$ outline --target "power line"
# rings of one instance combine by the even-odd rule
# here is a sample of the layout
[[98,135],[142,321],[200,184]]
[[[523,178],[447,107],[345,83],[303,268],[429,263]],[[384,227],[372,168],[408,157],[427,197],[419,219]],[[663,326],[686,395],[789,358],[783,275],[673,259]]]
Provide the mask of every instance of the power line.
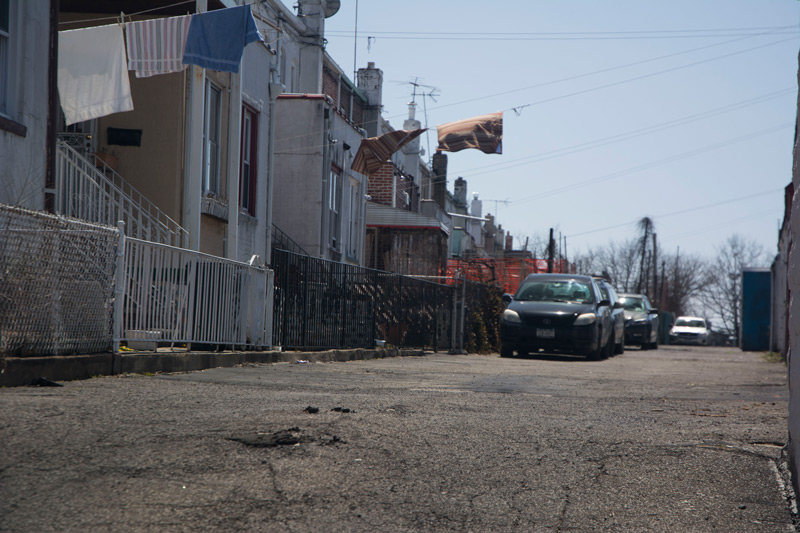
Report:
[[[741,109],[745,107],[761,103],[781,96],[794,94],[797,90],[791,87],[782,90],[717,108],[700,113],[627,132],[550,151],[505,161],[503,163],[480,166],[464,171],[458,170],[453,173],[465,177],[471,177],[488,173],[500,171],[535,163],[549,159],[573,154],[661,131],[725,113]],[[483,172],[472,172],[474,170],[490,169]]]
[[[607,68],[540,83],[533,85],[460,101],[442,105],[432,108],[432,110],[440,109],[473,102],[505,95],[573,80],[647,63],[691,53],[702,50],[721,46],[758,36],[769,35],[768,34],[756,34],[706,45],[664,55],[615,66]],[[763,46],[769,46],[787,41],[792,39],[788,39],[743,50],[734,53],[742,53],[760,48]],[[716,58],[712,58],[706,61],[727,57],[727,54]],[[389,118],[396,118],[401,117],[404,115],[397,115]]]
[[728,227],[736,223],[740,223],[744,221],[762,217],[766,215],[772,216],[776,213],[774,209],[769,209],[760,212],[732,219],[713,226],[705,227],[701,229],[694,229],[691,231],[673,235],[667,235],[664,239],[673,239],[691,237]]
[[[661,219],[720,206],[771,194],[781,191],[782,189],[778,188],[747,195],[703,205],[662,214],[650,217],[656,219]],[[572,238],[605,231],[635,224],[640,219],[634,219],[626,222],[605,227],[573,234],[566,237]]]
[[[647,78],[666,73],[672,72],[726,58],[754,50],[767,47],[772,46],[795,39],[797,37],[793,37],[753,47],[678,66],[626,79],[565,94],[529,103],[515,108],[532,106],[550,102],[599,90]],[[503,93],[478,98],[466,101],[458,102],[459,104],[507,94],[514,91],[508,91]],[[586,76],[580,75],[562,80],[563,81]],[[534,86],[528,88],[533,88],[551,83],[546,83]],[[510,107],[503,111],[511,111],[515,107]],[[439,106],[438,109],[447,106]]]
[[[525,87],[502,92],[434,107],[428,110],[440,109],[504,95],[572,80],[603,73],[628,67],[681,55],[738,41],[744,38],[739,38],[669,54],[648,59],[599,70]],[[515,107],[524,107],[536,105],[572,96],[586,93],[669,72],[721,59],[789,41],[794,38],[790,38],[753,47],[714,57],[700,61],[636,77],[547,99]],[[304,138],[315,138],[323,133],[319,131],[296,136],[277,139],[282,142],[291,141]],[[291,151],[299,151],[322,148],[316,145],[309,147],[299,147]],[[389,118],[400,118],[406,115],[397,115]]]
[[779,125],[768,128],[752,133],[700,148],[692,150],[626,169],[558,188],[533,195],[514,201],[509,208],[512,208],[523,203],[583,187],[587,185],[594,184],[609,180],[621,176],[630,174],[686,158],[720,148],[745,141],[777,131],[783,128],[793,127],[795,123],[784,123]]
[[[479,41],[483,42],[490,41],[506,42],[511,41],[571,41],[626,40],[682,39],[712,38],[763,35],[761,33],[718,33],[716,34],[670,35],[624,36],[565,37],[513,37],[505,36],[499,37],[449,36],[406,36],[398,35],[381,37],[382,39],[391,40],[436,41]],[[799,34],[798,30],[769,32],[773,35]],[[350,36],[331,33],[328,37],[339,38],[345,38]]]
[[[388,31],[367,31],[366,33],[378,35],[382,34],[393,35],[429,35],[433,34],[440,35],[493,36],[491,35],[598,35],[621,34],[653,34],[676,33],[690,33],[695,32],[699,33],[745,31],[767,31],[778,30],[797,29],[797,25],[788,25],[786,26],[748,27],[728,28],[690,29],[656,30],[599,31],[579,32],[438,32]],[[330,30],[325,33],[337,33],[350,34],[349,30]]]

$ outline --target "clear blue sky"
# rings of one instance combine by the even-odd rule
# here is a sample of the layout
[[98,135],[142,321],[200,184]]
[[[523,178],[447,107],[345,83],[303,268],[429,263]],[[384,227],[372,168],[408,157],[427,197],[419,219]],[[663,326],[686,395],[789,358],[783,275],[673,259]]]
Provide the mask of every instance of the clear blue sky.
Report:
[[483,200],[484,213],[497,214],[498,222],[516,238],[544,234],[552,227],[566,237],[570,253],[636,236],[635,221],[645,216],[653,218],[662,252],[673,253],[676,249],[708,256],[733,232],[760,242],[771,255],[776,251],[777,231],[783,215],[783,189],[791,180],[793,136],[796,112],[800,3],[796,0],[674,0],[659,2],[636,0],[507,0],[503,2],[403,0],[359,0],[356,22],[356,0],[342,0],[340,12],[326,20],[327,51],[347,73],[372,61],[384,72],[384,115],[396,129],[402,128],[415,80],[436,100],[417,94],[418,118],[431,129],[421,146],[436,150],[436,125],[491,112],[504,111],[503,155],[488,155],[472,150],[449,154],[449,185],[460,175]]

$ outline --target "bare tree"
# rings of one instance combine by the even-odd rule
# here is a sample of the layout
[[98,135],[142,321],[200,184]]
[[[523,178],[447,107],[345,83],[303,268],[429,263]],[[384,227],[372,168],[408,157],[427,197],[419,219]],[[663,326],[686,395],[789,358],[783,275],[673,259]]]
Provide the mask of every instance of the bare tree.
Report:
[[716,258],[708,266],[700,295],[701,301],[707,312],[713,313],[721,319],[723,326],[734,334],[737,344],[739,337],[739,309],[741,297],[741,285],[742,271],[744,267],[762,266],[767,260],[763,247],[755,241],[747,240],[739,235],[732,235],[720,246],[716,248]]
[[677,253],[670,256],[663,256],[660,290],[659,308],[665,311],[669,311],[679,316],[695,313],[694,309],[697,304],[700,293],[704,285],[707,268],[705,260],[698,256]]
[[607,245],[591,248],[586,252],[579,254],[573,254],[573,261],[577,264],[579,273],[591,275],[600,275],[607,278],[617,289],[623,292],[634,292],[638,275],[639,241],[635,239],[619,242],[610,241]]
[[545,258],[547,255],[547,249],[549,241],[549,234],[545,233],[537,233],[532,235],[518,234],[514,235],[514,237],[519,244],[521,250],[527,242],[527,250],[531,252],[532,256],[536,258]]

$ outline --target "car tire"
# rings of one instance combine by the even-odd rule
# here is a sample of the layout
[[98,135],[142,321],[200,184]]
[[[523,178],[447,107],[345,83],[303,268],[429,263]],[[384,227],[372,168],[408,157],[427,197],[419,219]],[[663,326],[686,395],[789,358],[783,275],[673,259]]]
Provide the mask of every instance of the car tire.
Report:
[[613,356],[615,352],[615,341],[613,333],[610,334],[604,350],[603,356],[604,360]]
[[510,347],[503,345],[501,348],[500,353],[500,357],[506,357],[504,358],[512,357],[513,355],[513,349]]
[[614,354],[616,355],[623,354],[624,352],[624,345],[625,347],[624,339],[620,339],[620,342],[615,344],[614,347]]
[[586,356],[589,360],[598,361],[602,359],[606,348],[602,343],[602,330],[598,334],[597,346],[595,349],[591,349],[587,351]]

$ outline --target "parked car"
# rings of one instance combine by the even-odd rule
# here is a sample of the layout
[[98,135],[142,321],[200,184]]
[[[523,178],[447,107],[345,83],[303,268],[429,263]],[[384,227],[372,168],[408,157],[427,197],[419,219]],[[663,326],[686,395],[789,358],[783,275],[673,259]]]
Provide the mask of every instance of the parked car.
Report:
[[677,318],[670,331],[670,344],[694,344],[706,346],[709,345],[710,334],[711,335],[709,326],[705,319],[699,317],[685,316]]
[[659,324],[658,309],[653,308],[648,298],[642,294],[621,293],[619,297],[624,309],[625,319],[625,343],[629,345],[638,345],[644,350],[658,348],[658,338]]
[[611,311],[614,334],[614,354],[620,354],[624,353],[625,337],[625,322],[624,309],[615,288],[609,282],[603,278],[595,277],[595,280],[601,292],[602,299],[611,301]]
[[611,314],[612,305],[608,299],[603,299],[602,294],[594,279],[590,276],[563,274],[531,274],[521,283],[515,295],[505,294],[503,300],[507,306],[501,318],[501,356],[509,357],[516,353],[521,356],[540,351],[581,354],[593,359],[600,359],[611,355],[615,346]]

